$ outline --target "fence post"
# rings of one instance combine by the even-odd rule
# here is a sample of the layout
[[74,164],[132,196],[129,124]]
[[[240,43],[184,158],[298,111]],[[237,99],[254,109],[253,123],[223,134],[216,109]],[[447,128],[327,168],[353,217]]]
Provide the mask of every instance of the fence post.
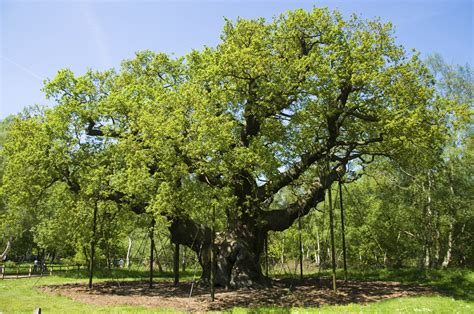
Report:
[[16,275],[17,273],[17,278],[19,278],[19,266],[17,266],[17,272]]
[[50,265],[50,276],[52,276],[53,270],[53,265]]
[[28,274],[30,278],[31,276],[32,268],[30,264],[29,269],[29,274]]
[[4,279],[4,272],[5,266],[2,265],[1,267],[0,265],[1,269],[2,279]]

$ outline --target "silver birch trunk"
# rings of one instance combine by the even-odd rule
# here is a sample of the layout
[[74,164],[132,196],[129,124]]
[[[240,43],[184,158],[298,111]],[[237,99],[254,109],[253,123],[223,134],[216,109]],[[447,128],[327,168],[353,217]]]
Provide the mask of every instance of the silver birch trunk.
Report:
[[132,238],[130,233],[128,236],[128,246],[126,258],[126,268],[129,269],[130,265],[130,258],[132,243]]

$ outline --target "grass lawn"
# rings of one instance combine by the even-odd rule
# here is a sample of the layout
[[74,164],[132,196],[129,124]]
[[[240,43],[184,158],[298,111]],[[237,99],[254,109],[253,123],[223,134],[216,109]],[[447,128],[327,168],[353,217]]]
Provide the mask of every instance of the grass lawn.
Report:
[[[0,314],[15,313],[32,313],[35,308],[40,307],[43,313],[169,313],[174,311],[171,309],[151,309],[142,307],[122,306],[105,306],[89,305],[74,301],[66,297],[43,293],[34,287],[51,284],[82,283],[86,285],[88,281],[86,271],[76,271],[60,276],[50,276],[16,279],[10,279],[0,280]],[[146,279],[148,275],[146,271],[131,271],[115,269],[111,271],[106,270],[102,271],[98,271],[94,282],[113,280],[110,278],[119,278],[121,281],[126,280]],[[181,275],[182,280],[192,280],[194,274],[187,272]],[[173,274],[167,273],[165,275],[154,280],[170,280]]]
[[86,283],[86,280],[80,280],[73,278],[65,278],[54,276],[50,277],[43,277],[38,282],[38,278],[18,279],[11,279],[0,281],[0,313],[32,313],[36,307],[41,307],[43,313],[121,313],[125,312],[134,313],[146,313],[148,309],[142,308],[122,306],[112,307],[104,307],[88,305],[73,301],[68,298],[60,296],[52,296],[41,292],[34,288],[35,284],[39,285],[56,284],[74,282],[82,282]]
[[[447,271],[431,270],[425,271],[413,269],[404,270],[381,270],[351,273],[349,278],[398,281],[406,283],[416,283],[432,286],[441,292],[441,296],[430,296],[398,298],[365,305],[353,304],[338,306],[323,306],[319,308],[259,308],[255,309],[235,308],[225,313],[362,313],[474,313],[474,272],[466,270],[451,270]],[[87,282],[83,273],[70,273],[66,276],[49,276],[38,278],[0,280],[0,313],[31,313],[39,305],[44,313],[170,313],[172,309],[163,309],[126,306],[101,306],[84,304],[59,295],[50,295],[37,290],[34,286],[53,284]],[[114,272],[113,277],[122,279],[146,278],[146,273],[126,273],[122,269]],[[96,281],[109,280],[105,273],[99,273]],[[192,280],[192,273],[185,273],[182,280]],[[170,274],[154,280],[169,280]]]

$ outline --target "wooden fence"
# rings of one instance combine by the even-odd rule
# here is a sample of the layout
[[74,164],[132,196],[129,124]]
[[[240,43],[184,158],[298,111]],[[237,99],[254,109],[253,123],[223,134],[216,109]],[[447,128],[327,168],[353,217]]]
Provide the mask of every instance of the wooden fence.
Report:
[[42,267],[39,265],[36,267],[32,265],[10,266],[0,265],[0,275],[1,279],[10,278],[14,277],[19,278],[31,277],[32,276],[52,275],[57,272],[66,272],[75,270],[76,271],[81,270],[88,269],[87,266],[81,265],[45,265]]

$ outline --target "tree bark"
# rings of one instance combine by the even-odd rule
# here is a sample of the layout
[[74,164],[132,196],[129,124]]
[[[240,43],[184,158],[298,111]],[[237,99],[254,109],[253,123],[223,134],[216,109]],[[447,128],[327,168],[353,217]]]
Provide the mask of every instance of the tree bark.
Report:
[[1,261],[5,260],[9,251],[11,247],[12,238],[10,238],[7,242],[6,247],[2,254],[0,256],[0,261]]
[[130,257],[132,245],[132,238],[130,233],[127,237],[128,239],[128,245],[126,259],[126,268],[129,269],[130,265]]
[[[238,288],[267,285],[268,281],[262,272],[260,260],[262,251],[263,253],[265,233],[254,220],[253,225],[249,219],[246,224],[241,224],[229,230],[221,232],[216,232],[215,247],[215,261],[216,273],[215,280],[216,286],[220,286],[230,288]],[[192,249],[198,255],[198,260],[203,270],[201,278],[201,283],[209,286],[211,277],[211,237],[212,233],[210,228],[199,224],[186,217],[176,217],[172,222],[170,228],[172,242],[185,245]]]
[[445,268],[447,268],[451,261],[451,255],[453,243],[453,222],[450,222],[449,229],[448,239],[447,248],[446,254],[442,263],[442,267]]
[[455,206],[453,204],[454,198],[455,200],[454,181],[454,177],[453,173],[452,164],[449,168],[448,172],[448,176],[450,192],[452,199],[450,203],[450,211],[451,219],[452,219],[449,224],[448,239],[446,254],[443,260],[442,265],[443,268],[447,268],[451,261],[452,250],[453,244],[453,238],[454,222],[456,210]]
[[182,254],[182,264],[181,262],[182,269],[181,267],[182,272],[185,272],[186,271],[187,261],[187,252],[186,247],[183,247]]
[[425,268],[429,268],[431,264],[430,255],[430,251],[428,246],[425,247],[424,265]]

